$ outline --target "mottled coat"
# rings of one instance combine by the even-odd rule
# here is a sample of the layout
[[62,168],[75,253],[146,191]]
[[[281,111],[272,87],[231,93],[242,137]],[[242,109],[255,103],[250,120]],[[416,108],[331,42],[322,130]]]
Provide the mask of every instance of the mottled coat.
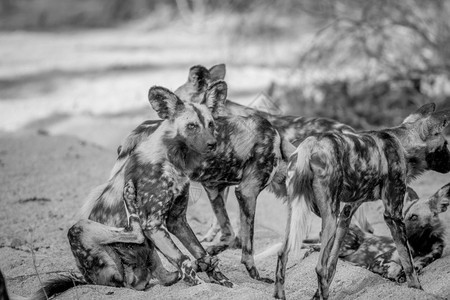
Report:
[[[398,127],[383,130],[354,133],[327,133],[306,139],[290,158],[287,181],[289,198],[289,214],[284,245],[279,254],[276,277],[275,298],[285,298],[283,285],[288,252],[292,249],[298,248],[305,237],[311,211],[322,217],[321,252],[316,270],[318,275],[319,287],[314,298],[328,299],[329,293],[329,286],[334,276],[339,250],[350,223],[353,213],[363,202],[382,199],[385,207],[384,217],[396,244],[409,286],[421,288],[412,264],[411,255],[406,240],[405,227],[402,216],[403,201],[407,183],[428,169],[444,173],[450,171],[450,153],[447,142],[442,134],[450,119],[450,111],[434,112],[435,108],[434,104],[427,104],[411,115]],[[339,205],[345,203],[341,210]]]
[[[419,272],[425,267],[437,259],[441,257],[445,244],[444,240],[445,228],[439,217],[439,214],[446,211],[450,201],[450,183],[444,186],[431,197],[419,199],[417,195],[413,190],[409,188],[405,200],[403,211],[407,239],[410,246],[411,253],[414,260],[414,267]],[[395,243],[392,237],[380,236],[363,231],[357,225],[351,225],[345,237],[339,253],[339,258],[355,265],[363,267],[388,279],[398,282],[404,282],[406,279]]]
[[[219,111],[220,116],[233,117],[239,116],[248,118],[254,116],[261,117],[269,121],[272,125],[280,134],[284,141],[288,141],[297,147],[303,140],[309,136],[326,132],[355,132],[352,128],[336,121],[324,118],[310,118],[291,116],[276,115],[261,111],[245,106],[227,100],[225,107]],[[178,88],[175,93],[195,103],[199,102],[208,85],[217,80],[224,79],[226,71],[224,64],[214,66],[209,69],[202,66],[195,66],[190,69],[187,82]],[[217,217],[214,221],[213,225],[207,233],[201,240],[211,242],[219,231],[222,230],[222,237],[228,238],[229,235],[234,236],[234,233],[231,227],[221,227],[219,223],[218,219],[223,218],[222,213],[215,204],[214,198],[209,198]],[[367,220],[362,210],[359,210],[355,217],[362,228],[369,231],[373,230]],[[233,242],[233,246],[241,246],[239,237]],[[225,189],[223,195],[224,202],[226,200],[229,189]],[[249,132],[249,138],[252,138],[252,132]],[[228,134],[235,134],[232,130]]]

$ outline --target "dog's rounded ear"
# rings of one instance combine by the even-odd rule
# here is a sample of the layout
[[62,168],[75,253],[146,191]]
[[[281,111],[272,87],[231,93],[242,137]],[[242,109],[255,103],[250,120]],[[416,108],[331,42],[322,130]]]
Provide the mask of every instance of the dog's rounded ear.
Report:
[[442,132],[450,123],[450,109],[446,110],[445,110],[433,113],[431,115],[428,119],[427,122],[428,129],[431,134],[438,134]]
[[190,68],[188,78],[188,82],[190,82],[194,88],[194,92],[200,92],[205,91],[210,81],[210,71],[206,68],[204,66],[198,65]]
[[438,213],[445,212],[450,204],[450,183],[449,183],[437,191],[430,199],[430,209]]
[[217,81],[211,85],[207,90],[204,96],[204,98],[201,104],[206,105],[211,112],[213,117],[217,117],[222,112],[224,108],[227,95],[227,85],[225,81]]
[[410,123],[418,121],[420,119],[425,118],[429,116],[435,111],[436,107],[437,106],[433,103],[429,103],[422,106],[414,112],[404,119],[403,123]]
[[404,199],[403,211],[403,216],[404,216],[406,211],[419,200],[419,196],[418,195],[411,187],[407,186],[407,187]]
[[405,195],[405,202],[409,202],[411,201],[418,200],[419,198],[418,194],[410,187],[408,185]]
[[219,65],[215,65],[209,69],[211,83],[212,82],[220,80],[224,80],[226,73],[226,65],[224,64],[217,64]]
[[153,109],[157,112],[158,116],[162,119],[172,119],[176,114],[184,109],[184,104],[174,93],[163,87],[155,86],[149,89],[148,98],[150,103]]

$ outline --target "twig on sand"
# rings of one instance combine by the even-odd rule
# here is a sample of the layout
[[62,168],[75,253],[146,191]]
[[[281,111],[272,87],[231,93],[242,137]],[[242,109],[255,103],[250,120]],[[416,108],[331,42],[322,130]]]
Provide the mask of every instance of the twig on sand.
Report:
[[34,250],[33,239],[33,228],[30,228],[31,239],[30,240],[30,249],[32,257],[33,262],[33,266],[35,270],[40,286],[40,287],[43,291],[46,298],[48,300],[48,297],[43,285],[42,281],[37,268],[36,257]]
[[19,199],[18,202],[22,204],[24,203],[31,202],[50,202],[51,200],[51,199],[43,197],[36,197],[36,196],[34,197],[22,199]]
[[79,296],[78,291],[76,288],[76,284],[74,280],[73,281],[73,277],[69,277],[72,279],[72,283],[75,289],[76,299],[79,300]]

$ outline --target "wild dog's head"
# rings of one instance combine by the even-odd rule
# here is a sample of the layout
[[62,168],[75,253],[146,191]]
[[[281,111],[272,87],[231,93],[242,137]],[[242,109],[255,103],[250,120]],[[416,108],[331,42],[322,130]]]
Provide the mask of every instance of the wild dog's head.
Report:
[[443,134],[444,128],[450,124],[450,110],[435,112],[435,103],[430,103],[421,107],[415,112],[407,117],[401,125],[408,130],[401,138],[405,148],[408,153],[408,160],[410,167],[409,173],[413,176],[417,175],[426,170],[433,170],[442,173],[446,173],[450,171],[450,151],[448,147],[448,143]]
[[190,68],[187,82],[178,88],[175,92],[180,98],[186,101],[190,101],[195,103],[199,103],[203,100],[203,96],[205,92],[210,84],[216,81],[223,80],[225,76],[226,72],[225,64],[220,64],[212,67],[209,70],[203,66],[200,65],[194,66]]
[[419,198],[417,194],[413,190],[409,188],[406,194],[403,212],[406,229],[408,237],[411,237],[411,242],[425,243],[424,237],[425,238],[434,233],[438,234],[442,232],[441,223],[439,218],[439,214],[446,211],[450,203],[450,183],[441,188],[432,196],[428,198]]
[[200,104],[181,101],[179,97],[170,91],[162,87],[152,87],[149,91],[149,100],[152,107],[158,114],[160,118],[167,120],[169,126],[170,132],[168,132],[167,140],[181,152],[189,151],[199,153],[207,153],[215,150],[216,144],[214,118],[222,108],[226,99],[227,91],[227,84],[223,81],[218,81],[210,86],[206,91]]

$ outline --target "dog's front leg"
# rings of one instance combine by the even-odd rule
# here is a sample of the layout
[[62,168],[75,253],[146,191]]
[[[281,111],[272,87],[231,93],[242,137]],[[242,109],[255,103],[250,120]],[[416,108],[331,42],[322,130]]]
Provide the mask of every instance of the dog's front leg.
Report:
[[188,256],[183,255],[172,240],[168,232],[164,226],[162,220],[153,219],[149,219],[144,230],[145,236],[153,242],[155,246],[171,263],[179,269],[180,273],[182,279],[189,284],[194,285],[204,283],[204,281],[200,279],[196,273],[192,264]]
[[443,251],[444,247],[444,242],[443,240],[439,240],[439,241],[433,244],[431,252],[424,256],[418,257],[414,260],[414,262],[415,268],[417,272],[421,272],[423,268],[442,256]]
[[235,236],[225,205],[225,190],[224,188],[208,187],[204,186],[206,191],[215,215],[220,225],[222,233],[221,237],[220,242],[214,245],[207,248],[207,252],[211,255],[216,255],[221,252],[227,249],[234,242]]
[[200,270],[206,272],[212,281],[231,288],[233,285],[226,276],[223,275],[218,268],[218,258],[209,256],[198,240],[188,223],[186,217],[189,195],[189,185],[187,185],[181,196],[176,198],[167,218],[167,225],[169,232],[175,235],[183,244],[186,248],[196,259],[196,264]]
[[[216,236],[221,230],[222,232],[221,239],[228,236],[233,236],[234,238],[234,233],[232,228],[230,224],[227,231],[224,231],[220,222],[219,223],[219,219],[216,215],[216,210],[214,207],[213,198],[216,194],[213,192],[209,191],[209,189],[205,187],[205,189],[208,195],[210,202],[213,207],[214,215],[212,218],[213,219],[211,227],[205,235],[201,238],[200,237],[200,242],[212,242]],[[229,187],[228,187],[221,191],[220,191],[218,196],[216,197],[221,197],[225,206],[226,204],[229,192]]]
[[241,224],[239,234],[242,245],[242,255],[241,262],[245,265],[248,272],[251,277],[257,280],[269,283],[275,282],[269,278],[260,277],[254,262],[253,252],[254,250],[253,245],[255,212],[256,210],[256,203],[257,197],[262,188],[254,184],[252,185],[254,178],[245,181],[243,180],[240,185],[236,188],[235,192],[240,208],[240,222]]
[[411,252],[407,242],[406,231],[402,216],[403,202],[406,189],[406,185],[402,182],[392,180],[386,184],[383,202],[385,207],[384,218],[391,232],[393,238],[396,245],[409,287],[422,289],[416,272],[414,268]]

